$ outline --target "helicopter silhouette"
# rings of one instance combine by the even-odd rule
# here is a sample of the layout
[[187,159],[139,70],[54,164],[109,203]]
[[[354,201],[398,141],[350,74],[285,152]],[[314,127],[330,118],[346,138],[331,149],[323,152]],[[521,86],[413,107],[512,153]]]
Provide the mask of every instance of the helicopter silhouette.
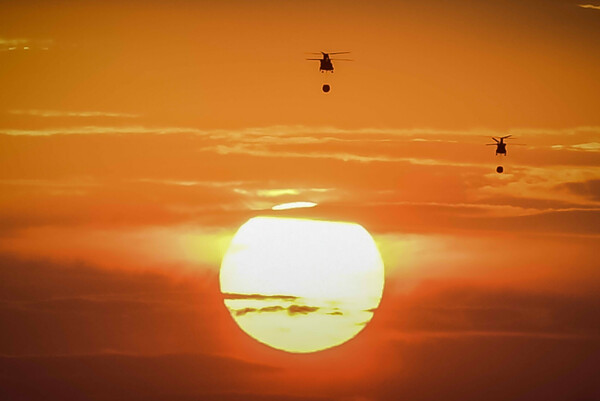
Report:
[[506,136],[501,137],[495,138],[497,137],[492,137],[492,138],[495,142],[496,143],[486,144],[488,146],[496,146],[496,149],[495,154],[497,155],[501,154],[505,156],[507,155],[507,152],[506,147],[507,143],[504,142],[504,139],[508,139],[513,135],[508,135]]
[[321,52],[315,52],[310,54],[322,55],[322,58],[308,58],[305,60],[311,60],[320,61],[319,71],[323,73],[326,72],[333,72],[334,69],[332,61],[354,61],[350,59],[333,59],[329,56],[332,55],[347,54],[351,52],[333,52],[329,53]]

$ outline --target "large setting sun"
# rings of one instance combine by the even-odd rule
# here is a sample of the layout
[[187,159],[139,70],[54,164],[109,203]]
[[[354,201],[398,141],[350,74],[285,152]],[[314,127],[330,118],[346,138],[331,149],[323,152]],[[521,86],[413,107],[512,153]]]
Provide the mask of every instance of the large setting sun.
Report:
[[0,3],[0,401],[78,400],[361,401],[600,401],[600,262],[600,20],[600,0],[502,1],[462,0],[278,1],[274,0],[64,1],[17,0]]
[[294,218],[270,217],[255,217],[246,222],[236,233],[222,262],[220,280],[226,306],[240,327],[253,338],[272,347],[292,352],[312,352],[341,344],[355,336],[370,320],[381,299],[384,281],[383,263],[375,243],[369,233],[359,224]]

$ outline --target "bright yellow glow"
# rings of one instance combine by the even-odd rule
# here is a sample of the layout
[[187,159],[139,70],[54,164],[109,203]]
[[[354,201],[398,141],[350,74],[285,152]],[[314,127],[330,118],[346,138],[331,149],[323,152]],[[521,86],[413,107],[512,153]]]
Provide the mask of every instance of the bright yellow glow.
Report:
[[225,304],[241,329],[257,340],[273,347],[291,352],[312,352],[344,343],[361,331],[372,317],[374,309],[379,305],[383,289],[384,279],[383,262],[373,239],[363,227],[357,224],[293,218],[256,217],[243,224],[234,237],[222,262],[220,276],[221,290],[225,296]]
[[292,202],[290,203],[286,203],[277,205],[272,207],[272,210],[284,210],[298,208],[308,208],[316,206],[317,204],[313,202]]

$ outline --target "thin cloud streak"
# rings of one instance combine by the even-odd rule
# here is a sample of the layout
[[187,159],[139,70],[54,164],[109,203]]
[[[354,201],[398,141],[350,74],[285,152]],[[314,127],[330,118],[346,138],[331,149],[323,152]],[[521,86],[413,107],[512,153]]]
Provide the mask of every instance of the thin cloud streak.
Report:
[[143,178],[131,181],[135,182],[156,184],[172,186],[190,187],[194,187],[223,188],[235,187],[251,183],[253,182],[248,181],[203,181],[181,180],[175,180]]
[[[213,137],[217,139],[247,139],[251,137],[264,137],[266,142],[272,142],[273,138],[305,136],[315,137],[321,140],[344,140],[344,138],[323,138],[323,135],[342,135],[346,136],[359,135],[384,135],[406,137],[429,135],[460,136],[479,136],[522,135],[540,135],[573,136],[581,133],[600,134],[600,126],[584,126],[562,129],[513,128],[506,130],[480,129],[456,130],[445,130],[429,128],[393,129],[369,128],[347,129],[328,126],[301,126],[303,125],[258,127],[239,129],[211,129],[207,130],[191,127],[149,127],[141,126],[89,126],[53,128],[35,130],[13,129],[0,129],[0,134],[15,135],[45,136],[53,135],[100,134],[142,133],[167,134],[189,133]],[[39,113],[61,113],[52,111],[37,111]],[[423,141],[428,139],[418,137],[412,140]],[[118,115],[130,115],[127,113],[108,113]],[[27,113],[28,111],[16,111],[20,113]]]
[[441,339],[462,339],[476,337],[502,337],[525,338],[563,340],[596,340],[600,338],[599,336],[591,334],[576,334],[564,333],[542,332],[497,331],[480,331],[469,330],[465,331],[442,331],[438,332],[434,331],[412,331],[408,333],[396,333],[390,336],[394,340],[419,341]]
[[97,181],[91,179],[65,180],[55,180],[33,179],[5,179],[0,181],[0,185],[14,186],[33,187],[67,188],[80,187],[92,187],[101,185],[101,183]]
[[600,142],[595,142],[591,143],[586,143],[574,145],[571,146],[574,148],[579,149],[587,151],[593,151],[600,152]]
[[54,41],[50,39],[40,39],[18,38],[0,38],[0,51],[30,50],[37,49],[48,50],[50,46],[54,45]]
[[127,118],[136,118],[141,116],[138,114],[122,113],[98,111],[69,111],[47,110],[41,110],[34,109],[30,110],[9,110],[9,113],[15,115],[24,115],[42,117],[104,117]]
[[296,305],[295,304],[285,307],[278,305],[264,307],[258,308],[248,307],[240,309],[232,309],[232,312],[237,316],[243,316],[249,313],[258,313],[281,312],[286,311],[288,315],[292,316],[300,314],[305,315],[316,312],[322,308],[312,306],[300,305]]
[[223,293],[223,294],[224,299],[237,300],[274,300],[291,301],[295,301],[300,297],[288,295],[280,295],[250,294],[227,293]]
[[600,152],[600,142],[588,142],[590,143],[585,143],[569,145],[554,145],[550,146],[551,149],[556,150],[580,151],[596,152]]
[[0,134],[15,136],[42,136],[65,135],[109,135],[132,134],[185,134],[193,133],[197,134],[206,133],[204,131],[187,128],[170,127],[164,128],[150,128],[142,126],[79,126],[81,127],[57,128],[53,128],[38,130],[8,129],[1,129]]
[[598,206],[600,203],[594,201],[574,193],[556,191],[556,186],[577,182],[584,182],[595,179],[600,176],[600,167],[591,166],[584,168],[570,169],[559,166],[551,168],[528,167],[520,166],[514,166],[515,173],[504,176],[502,179],[506,180],[506,185],[490,182],[477,188],[474,192],[479,199],[489,196],[508,195],[524,198],[534,198],[568,202],[580,206]]
[[598,208],[593,206],[583,207],[557,208],[527,208],[516,206],[479,203],[454,203],[432,202],[412,202],[408,201],[388,202],[376,202],[360,203],[361,206],[422,206],[441,207],[453,209],[460,209],[480,211],[485,212],[496,217],[523,216],[528,216],[547,213],[560,212],[585,211],[600,211],[600,204]]
[[283,188],[261,189],[250,189],[234,188],[233,191],[239,194],[249,196],[255,196],[261,198],[272,198],[290,195],[292,196],[310,193],[315,193],[319,194],[334,191],[334,189],[330,188]]
[[416,165],[445,166],[474,167],[487,168],[488,164],[478,163],[463,163],[423,158],[424,159],[405,157],[396,157],[381,155],[369,155],[371,156],[339,152],[335,153],[299,152],[295,152],[270,150],[262,147],[252,147],[239,144],[231,146],[222,145],[203,147],[198,150],[205,152],[214,152],[221,155],[237,154],[261,157],[282,158],[299,158],[322,159],[329,159],[340,160],[346,162],[350,161],[364,163],[379,162],[398,163],[405,162]]

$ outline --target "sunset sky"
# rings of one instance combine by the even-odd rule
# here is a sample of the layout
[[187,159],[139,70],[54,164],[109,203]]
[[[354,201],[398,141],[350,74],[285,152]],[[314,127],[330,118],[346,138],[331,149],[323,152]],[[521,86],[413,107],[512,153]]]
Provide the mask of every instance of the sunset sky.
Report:
[[[0,399],[15,400],[331,400],[340,401],[445,400],[600,400],[600,260],[600,2],[561,0],[439,1],[21,1],[0,3]],[[293,354],[267,347],[242,332],[226,309],[219,285],[219,265],[235,233],[250,218],[273,214],[271,206],[296,200],[318,204],[291,215],[361,224],[374,237],[385,266],[385,289],[373,319],[358,336],[343,345],[311,354]],[[351,51],[349,62],[334,62],[334,74],[322,74],[306,52]],[[510,135],[507,157],[495,155],[491,137]],[[330,94],[320,91],[323,83],[332,85]]]

